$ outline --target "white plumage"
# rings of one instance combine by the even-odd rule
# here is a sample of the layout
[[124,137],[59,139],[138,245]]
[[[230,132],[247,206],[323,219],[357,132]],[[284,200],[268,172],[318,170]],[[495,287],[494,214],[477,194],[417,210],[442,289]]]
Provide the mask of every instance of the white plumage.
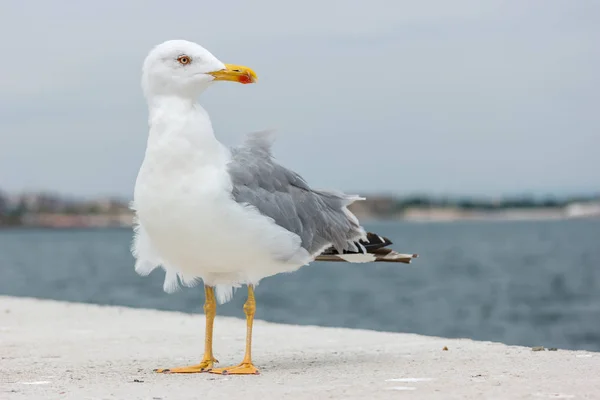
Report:
[[[253,209],[236,203],[231,197],[232,183],[226,168],[231,152],[215,139],[209,117],[200,106],[187,104],[187,99],[167,96],[154,100],[150,112],[150,130],[146,153],[136,182],[133,206],[136,213],[138,225],[134,241],[134,253],[137,259],[136,270],[146,274],[161,264],[167,272],[164,289],[171,290],[177,287],[177,275],[185,285],[193,285],[200,278],[209,286],[217,286],[217,296],[220,302],[227,301],[232,292],[230,288],[242,284],[256,284],[263,278],[280,272],[293,271],[310,261],[310,255],[301,247],[298,235],[285,230]],[[290,262],[282,263],[272,257],[272,250],[285,255],[292,255]]]

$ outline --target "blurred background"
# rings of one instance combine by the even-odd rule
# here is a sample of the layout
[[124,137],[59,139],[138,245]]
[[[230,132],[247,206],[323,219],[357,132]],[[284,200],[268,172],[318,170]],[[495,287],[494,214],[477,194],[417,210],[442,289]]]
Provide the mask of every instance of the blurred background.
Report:
[[[200,43],[225,62],[251,66],[260,78],[258,85],[215,84],[200,100],[212,118],[218,138],[229,146],[238,143],[246,132],[272,128],[280,133],[274,149],[278,161],[302,174],[313,185],[367,195],[368,200],[352,207],[368,229],[389,237],[398,251],[421,254],[412,265],[315,263],[292,274],[265,279],[257,289],[258,318],[276,322],[358,328],[488,340],[520,345],[600,350],[600,74],[600,3],[593,1],[381,1],[280,2],[271,0],[213,2],[187,1],[106,1],[93,3],[33,0],[2,2],[0,14],[0,294],[202,313],[202,288],[188,288],[169,296],[162,291],[162,269],[145,278],[135,275],[131,253],[131,214],[127,207],[147,142],[147,113],[140,87],[141,63],[151,47],[167,39],[183,38]],[[245,289],[217,313],[242,317]]]

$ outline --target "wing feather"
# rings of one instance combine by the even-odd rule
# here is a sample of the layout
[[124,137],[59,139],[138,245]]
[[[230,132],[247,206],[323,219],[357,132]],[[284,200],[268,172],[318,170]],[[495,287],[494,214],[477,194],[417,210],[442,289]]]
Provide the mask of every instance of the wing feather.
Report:
[[243,145],[232,149],[232,158],[228,168],[233,185],[232,195],[236,202],[253,206],[266,217],[273,219],[276,224],[301,237],[301,246],[314,256],[327,247],[332,245],[341,252],[345,250],[355,250],[354,241],[365,237],[365,233],[355,217],[348,211],[347,206],[360,198],[336,192],[311,189],[305,180],[297,173],[280,165],[274,161],[271,152],[274,135],[272,131],[262,131],[248,135]]

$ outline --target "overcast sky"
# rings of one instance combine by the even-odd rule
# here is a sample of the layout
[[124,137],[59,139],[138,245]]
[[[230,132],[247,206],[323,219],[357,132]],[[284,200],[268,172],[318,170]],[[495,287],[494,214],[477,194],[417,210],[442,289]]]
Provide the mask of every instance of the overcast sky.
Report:
[[0,188],[13,192],[43,189],[84,196],[111,194],[130,197],[145,148],[147,133],[147,112],[139,83],[142,60],[153,45],[169,39],[188,39],[202,44],[224,62],[251,66],[260,77],[257,85],[215,84],[199,99],[212,117],[217,137],[226,144],[236,144],[246,132],[274,127],[280,132],[274,150],[278,161],[302,174],[315,187],[370,192],[453,194],[565,193],[600,190],[600,2],[594,0],[462,1],[280,1],[272,0],[182,1],[130,1],[3,0],[0,10]]

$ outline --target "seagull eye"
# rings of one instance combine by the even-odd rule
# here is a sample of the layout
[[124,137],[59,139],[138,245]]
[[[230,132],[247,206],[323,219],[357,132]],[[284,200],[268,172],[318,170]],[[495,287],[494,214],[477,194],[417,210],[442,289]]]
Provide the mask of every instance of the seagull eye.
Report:
[[190,64],[191,60],[191,58],[187,56],[183,55],[177,58],[177,60],[180,64],[185,65]]

